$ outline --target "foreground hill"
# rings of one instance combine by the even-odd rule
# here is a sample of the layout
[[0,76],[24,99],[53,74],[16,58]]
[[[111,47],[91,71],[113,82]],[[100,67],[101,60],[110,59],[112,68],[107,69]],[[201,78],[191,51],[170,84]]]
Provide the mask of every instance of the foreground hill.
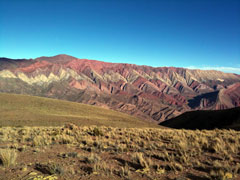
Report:
[[139,66],[131,64],[109,63],[94,60],[80,59],[65,55],[59,55],[51,57],[42,57],[35,59],[25,60],[0,59],[0,92],[34,95],[66,100],[105,107],[120,111],[146,119],[158,121],[163,121],[177,116],[186,111],[204,109],[213,110],[231,108],[240,106],[240,75],[229,73],[224,73],[219,71],[201,70],[193,70],[181,68],[167,67],[160,67],[156,68],[148,66]]
[[80,125],[103,125],[117,127],[157,127],[157,125],[147,122],[120,112],[115,111],[102,108],[94,106],[71,102],[46,98],[23,95],[10,94],[0,93],[0,126],[58,126],[68,122],[74,123]]
[[198,129],[208,129],[208,130],[217,128],[222,129],[231,129],[240,130],[240,107],[229,109],[224,110],[208,111],[198,111],[186,112],[181,115],[177,117],[164,122],[160,123],[160,125],[179,129],[193,129],[191,130]]

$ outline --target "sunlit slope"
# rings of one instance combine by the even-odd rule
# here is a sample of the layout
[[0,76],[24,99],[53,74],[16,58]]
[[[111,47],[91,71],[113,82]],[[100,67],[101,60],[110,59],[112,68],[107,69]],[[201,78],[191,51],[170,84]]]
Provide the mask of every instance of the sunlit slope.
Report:
[[0,126],[54,126],[63,125],[64,123],[71,122],[80,125],[103,125],[117,127],[160,127],[156,125],[126,114],[94,106],[60,100],[32,96],[24,95],[10,94],[0,93]]

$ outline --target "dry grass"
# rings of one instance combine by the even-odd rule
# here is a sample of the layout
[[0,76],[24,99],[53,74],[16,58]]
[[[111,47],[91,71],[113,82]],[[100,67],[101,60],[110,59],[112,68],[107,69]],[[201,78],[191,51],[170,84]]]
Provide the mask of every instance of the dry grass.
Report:
[[95,106],[72,102],[54,99],[39,97],[23,95],[11,94],[0,93],[0,126],[61,126],[68,122],[74,123],[80,125],[108,125],[114,127],[160,127],[160,126],[123,113]]
[[0,163],[5,167],[9,167],[13,165],[15,165],[16,161],[17,155],[16,151],[11,149],[0,149]]
[[[231,130],[196,131],[163,129],[145,128],[123,128],[88,126],[79,126],[72,124],[66,124],[65,126],[59,127],[20,127],[16,128],[4,127],[0,128],[0,137],[1,160],[6,168],[0,170],[0,174],[8,174],[10,179],[15,179],[17,172],[19,177],[24,177],[28,173],[33,172],[37,172],[39,176],[47,177],[54,174],[59,179],[64,178],[79,179],[80,176],[83,179],[167,179],[172,179],[180,177],[184,177],[192,179],[234,179],[239,178],[240,168],[240,132]],[[27,173],[20,170],[27,166]],[[16,173],[11,173],[11,168],[15,168]],[[16,164],[16,151],[18,155],[18,160]],[[1,149],[4,147],[8,149]]]

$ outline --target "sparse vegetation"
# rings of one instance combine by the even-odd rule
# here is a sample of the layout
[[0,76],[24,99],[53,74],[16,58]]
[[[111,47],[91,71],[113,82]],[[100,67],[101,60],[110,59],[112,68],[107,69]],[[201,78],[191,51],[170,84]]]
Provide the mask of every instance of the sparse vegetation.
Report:
[[38,163],[35,165],[35,169],[43,173],[44,174],[54,175],[55,174],[62,175],[64,174],[64,170],[62,166],[58,164],[55,164],[53,161],[52,163],[42,164]]
[[15,165],[16,161],[17,155],[16,151],[11,149],[0,149],[0,165],[1,163],[4,167],[8,167],[12,165]]
[[[78,126],[74,124],[67,124],[61,127],[4,127],[0,128],[0,160],[2,168],[0,168],[0,178],[7,174],[8,179],[20,178],[24,178],[42,177],[42,179],[50,177],[59,179],[64,178],[78,179],[80,177],[83,179],[156,179],[172,179],[182,177],[193,179],[236,179],[240,177],[240,159],[239,155],[240,147],[240,132],[232,130],[215,130],[211,131],[205,130],[200,131],[163,129],[151,128],[118,128],[102,126]],[[16,173],[10,173],[12,168]],[[28,173],[37,173],[33,176]]]

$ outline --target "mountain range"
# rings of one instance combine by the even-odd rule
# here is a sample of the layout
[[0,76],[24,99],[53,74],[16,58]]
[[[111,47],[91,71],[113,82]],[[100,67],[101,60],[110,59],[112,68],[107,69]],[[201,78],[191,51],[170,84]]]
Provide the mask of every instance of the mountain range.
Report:
[[240,75],[212,70],[195,70],[183,68],[169,67],[154,67],[120,63],[111,63],[93,60],[81,59],[66,55],[58,55],[51,57],[41,57],[34,59],[18,59],[0,58],[0,92],[8,93],[23,94],[53,98],[77,102],[99,106],[119,111],[158,123],[175,117],[185,112],[195,110],[221,110],[240,106]]

